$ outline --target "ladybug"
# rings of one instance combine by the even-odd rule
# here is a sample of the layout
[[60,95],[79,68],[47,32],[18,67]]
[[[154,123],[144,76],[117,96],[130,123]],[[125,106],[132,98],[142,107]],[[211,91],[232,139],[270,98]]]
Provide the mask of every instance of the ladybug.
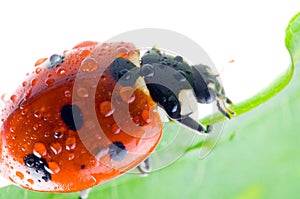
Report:
[[1,174],[16,184],[27,189],[44,192],[72,192],[85,190],[115,178],[143,163],[145,167],[139,167],[142,172],[146,172],[149,167],[148,157],[157,145],[162,135],[162,122],[156,107],[161,107],[170,119],[176,121],[201,134],[208,132],[210,128],[205,127],[189,116],[193,112],[186,102],[186,96],[191,95],[200,103],[211,103],[216,101],[220,112],[229,118],[235,113],[225,105],[233,103],[225,96],[224,90],[217,77],[207,65],[195,65],[191,66],[179,56],[168,55],[156,48],[149,49],[140,59],[140,53],[133,43],[120,42],[102,43],[88,41],[79,44],[70,50],[37,61],[33,72],[28,75],[6,104],[1,113],[0,166]]

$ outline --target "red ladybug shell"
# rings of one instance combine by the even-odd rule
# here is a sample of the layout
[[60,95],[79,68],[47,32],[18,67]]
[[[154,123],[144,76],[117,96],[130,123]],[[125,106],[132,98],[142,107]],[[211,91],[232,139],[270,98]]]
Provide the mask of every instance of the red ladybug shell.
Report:
[[62,55],[54,55],[47,59],[41,59],[37,62],[33,71],[12,96],[10,101],[2,111],[2,118],[0,148],[1,156],[0,160],[1,166],[1,174],[8,178],[15,183],[25,188],[38,191],[57,192],[70,192],[83,190],[112,179],[139,165],[154,150],[160,139],[162,126],[158,115],[155,110],[155,104],[147,92],[143,87],[137,85],[129,87],[118,85],[107,68],[117,57],[123,57],[135,62],[140,59],[134,44],[122,42],[112,43],[83,42],[69,51],[65,51]]

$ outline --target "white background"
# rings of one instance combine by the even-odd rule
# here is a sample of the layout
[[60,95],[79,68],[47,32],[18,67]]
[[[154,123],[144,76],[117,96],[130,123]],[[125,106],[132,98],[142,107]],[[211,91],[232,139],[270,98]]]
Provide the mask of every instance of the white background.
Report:
[[[54,53],[58,53],[71,48],[78,43],[87,40],[104,41],[117,34],[139,28],[163,28],[172,30],[185,35],[199,44],[209,55],[219,69],[226,66],[221,76],[228,96],[236,102],[251,96],[267,85],[291,63],[284,43],[285,29],[289,21],[300,9],[300,2],[291,0],[279,1],[235,1],[231,0],[223,1],[210,0],[204,1],[165,1],[161,0],[141,1],[94,1],[90,0],[80,1],[57,0],[45,1],[32,0],[20,1],[0,1],[0,55],[1,59],[0,66],[0,93],[2,94],[11,90],[21,83],[26,73],[31,71],[36,60],[42,57],[48,57]],[[232,59],[236,61],[231,64],[227,64]]]

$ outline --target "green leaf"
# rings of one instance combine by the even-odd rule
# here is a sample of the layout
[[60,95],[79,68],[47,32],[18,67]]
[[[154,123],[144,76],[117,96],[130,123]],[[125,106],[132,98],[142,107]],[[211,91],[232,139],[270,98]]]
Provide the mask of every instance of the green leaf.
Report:
[[[300,76],[299,72],[300,64],[300,13],[290,21],[286,31],[286,46],[291,56],[291,64],[283,74],[279,77],[268,87],[249,99],[232,107],[238,115],[232,121],[225,121],[226,127],[218,144],[209,156],[204,159],[199,158],[199,149],[205,147],[203,140],[198,136],[194,143],[188,148],[186,153],[177,162],[146,177],[140,177],[132,172],[92,189],[88,199],[111,198],[116,199],[120,198],[124,199],[141,198],[145,199],[162,198],[198,198],[213,198],[254,199],[262,198],[266,199],[283,198],[299,198],[300,166],[299,148],[300,138],[299,124],[300,120],[298,116],[300,111]],[[64,194],[58,194],[38,193],[22,189],[15,186],[9,186],[0,189],[0,198],[26,198],[35,199],[39,198],[52,199],[78,198],[78,193]],[[224,120],[220,114],[214,114],[212,121],[209,117],[201,120],[207,124]],[[167,141],[170,136],[164,136]],[[173,128],[171,124],[168,128]]]

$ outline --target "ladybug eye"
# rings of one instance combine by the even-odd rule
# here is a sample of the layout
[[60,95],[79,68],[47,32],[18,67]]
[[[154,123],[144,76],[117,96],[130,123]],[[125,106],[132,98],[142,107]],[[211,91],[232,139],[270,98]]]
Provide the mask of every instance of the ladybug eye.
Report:
[[77,105],[65,105],[61,110],[60,114],[62,119],[68,127],[72,130],[77,130],[81,128],[83,124],[82,113],[80,109]]
[[118,161],[122,161],[125,157],[127,153],[126,149],[123,143],[121,142],[114,142],[109,146],[109,150],[108,152],[112,160]]

